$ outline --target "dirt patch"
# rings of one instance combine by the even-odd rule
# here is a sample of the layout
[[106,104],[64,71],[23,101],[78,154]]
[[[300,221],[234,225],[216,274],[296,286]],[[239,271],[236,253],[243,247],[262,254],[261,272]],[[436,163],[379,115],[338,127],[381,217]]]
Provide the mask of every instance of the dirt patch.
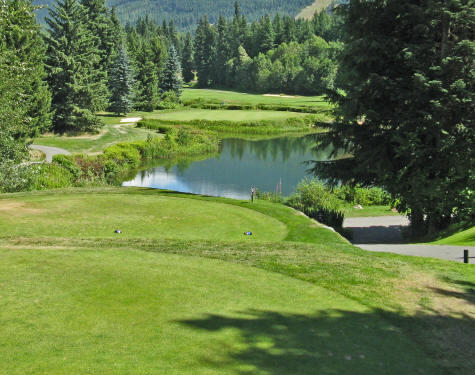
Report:
[[30,214],[40,213],[44,211],[44,210],[31,207],[28,203],[8,200],[0,200],[0,214],[4,213],[17,214],[21,214],[25,213]]
[[473,296],[461,287],[457,287],[441,281],[431,274],[419,273],[421,274],[413,274],[409,277],[400,279],[395,287],[397,296],[396,300],[400,301],[405,310],[412,315],[421,314],[436,316],[457,317],[466,316],[475,319],[475,305],[472,300]]

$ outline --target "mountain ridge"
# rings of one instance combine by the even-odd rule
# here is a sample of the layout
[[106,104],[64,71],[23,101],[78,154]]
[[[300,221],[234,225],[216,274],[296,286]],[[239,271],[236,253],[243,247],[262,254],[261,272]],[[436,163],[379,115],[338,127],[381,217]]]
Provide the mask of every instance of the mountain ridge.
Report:
[[[229,18],[233,16],[234,12],[234,0],[107,0],[105,4],[109,7],[115,7],[119,18],[123,24],[129,23],[134,24],[138,18],[148,16],[161,24],[164,20],[168,22],[173,19],[176,28],[180,30],[184,30],[192,28],[196,25],[201,17],[206,15],[211,23],[215,23],[220,15]],[[313,4],[315,0],[241,0],[239,3],[241,9],[241,13],[247,17],[249,21],[253,21],[261,17],[266,14],[274,15],[278,13],[287,15],[296,16],[305,8]],[[56,0],[33,0],[34,5],[41,5],[50,6],[56,2]],[[47,7],[37,11],[39,21],[43,22],[44,18],[48,13]]]

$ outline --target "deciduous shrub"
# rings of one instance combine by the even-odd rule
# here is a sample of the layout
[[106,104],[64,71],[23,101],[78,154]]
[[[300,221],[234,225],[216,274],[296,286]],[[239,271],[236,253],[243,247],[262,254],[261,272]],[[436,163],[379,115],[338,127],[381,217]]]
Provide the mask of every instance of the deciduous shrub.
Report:
[[286,204],[306,214],[306,215],[332,227],[341,228],[343,223],[344,218],[343,207],[344,207],[343,202],[334,195],[329,188],[317,180],[305,179],[297,186],[296,192],[287,199]]

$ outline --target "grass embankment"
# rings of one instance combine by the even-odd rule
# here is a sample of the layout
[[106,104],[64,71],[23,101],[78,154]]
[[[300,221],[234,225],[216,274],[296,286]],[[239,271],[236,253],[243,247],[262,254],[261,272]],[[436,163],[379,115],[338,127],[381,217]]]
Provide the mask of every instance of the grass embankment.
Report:
[[432,243],[434,244],[441,245],[446,245],[469,246],[475,246],[475,227],[465,230],[459,232],[444,238],[438,240]]
[[312,113],[328,114],[332,108],[331,104],[322,96],[301,96],[283,95],[242,93],[225,90],[201,89],[185,89],[182,96],[182,100],[185,106],[197,108],[218,109],[230,109],[253,110],[258,109],[263,110],[286,111]]
[[276,134],[301,133],[308,133],[316,130],[315,124],[323,120],[328,121],[326,117],[322,118],[321,116],[289,112],[261,111],[244,111],[214,110],[197,109],[193,110],[185,109],[185,110],[155,113],[149,115],[143,120],[138,123],[138,127],[156,130],[165,129],[170,126],[189,126],[201,129],[214,131],[223,134],[271,135]]
[[[285,206],[260,201],[256,203],[143,189],[108,188],[101,190],[80,190],[0,195],[0,229],[5,237],[0,240],[0,279],[2,322],[0,329],[0,372],[11,374],[39,373],[146,374],[159,371],[169,374],[353,374],[357,373],[374,374],[466,374],[474,367],[475,355],[472,341],[475,328],[473,297],[475,278],[473,266],[434,260],[365,252],[352,246],[341,237]],[[246,238],[242,232],[250,230],[255,234]],[[114,229],[123,229],[123,234],[114,236]]]

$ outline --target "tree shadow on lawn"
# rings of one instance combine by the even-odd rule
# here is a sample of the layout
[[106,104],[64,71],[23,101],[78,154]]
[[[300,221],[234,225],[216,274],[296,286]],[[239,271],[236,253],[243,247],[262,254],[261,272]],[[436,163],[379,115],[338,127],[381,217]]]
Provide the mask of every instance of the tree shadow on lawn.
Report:
[[[431,314],[423,314],[410,317],[382,311],[360,312],[336,310],[322,311],[311,314],[300,314],[271,311],[249,310],[232,316],[208,315],[200,319],[181,321],[180,323],[198,329],[213,332],[230,329],[237,331],[242,340],[242,345],[229,349],[225,358],[217,360],[203,359],[206,365],[219,369],[233,368],[232,374],[314,375],[337,374],[366,375],[401,374],[469,374],[475,364],[475,349],[470,343],[475,333],[475,320],[469,316],[450,317]],[[463,352],[454,352],[454,348],[463,348]],[[223,342],[221,347],[230,347],[229,343]]]

